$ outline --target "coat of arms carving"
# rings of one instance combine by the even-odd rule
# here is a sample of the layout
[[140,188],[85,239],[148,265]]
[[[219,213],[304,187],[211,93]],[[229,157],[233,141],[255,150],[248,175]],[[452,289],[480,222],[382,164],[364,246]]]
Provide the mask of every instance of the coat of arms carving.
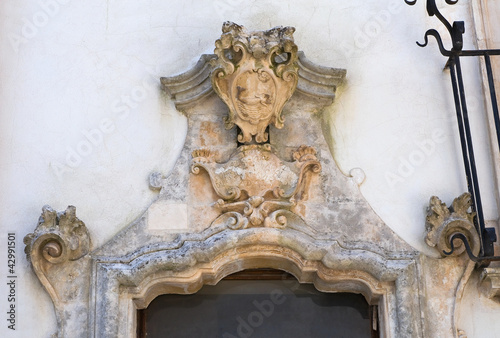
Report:
[[267,125],[272,124],[278,128],[282,128],[284,120],[281,115],[281,110],[296,88],[298,80],[297,49],[292,36],[295,29],[291,27],[278,27],[265,31],[247,32],[244,27],[231,22],[225,22],[222,29],[223,34],[216,42],[215,54],[217,58],[211,61],[215,67],[211,74],[213,88],[229,108],[229,115],[226,120],[226,128],[232,128],[236,124],[242,132],[237,136],[240,143],[251,143],[254,135],[257,143],[268,141]]

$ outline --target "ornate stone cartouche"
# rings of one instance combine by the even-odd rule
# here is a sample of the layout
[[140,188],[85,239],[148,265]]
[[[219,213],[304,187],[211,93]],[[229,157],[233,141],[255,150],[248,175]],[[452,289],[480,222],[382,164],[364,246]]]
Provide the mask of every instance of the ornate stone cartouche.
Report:
[[214,90],[229,108],[229,115],[225,122],[228,129],[233,128],[236,124],[242,132],[237,136],[240,143],[251,143],[254,136],[257,143],[262,143],[268,141],[268,134],[265,129],[271,124],[278,128],[282,128],[284,120],[281,114],[282,109],[287,100],[291,97],[297,85],[298,80],[297,49],[292,34],[296,30],[292,27],[276,27],[266,31],[259,31],[247,32],[244,27],[231,22],[225,22],[222,29],[223,33],[220,39],[216,41],[215,53],[217,58],[212,61],[214,68],[211,74],[211,79]]
[[231,225],[230,228],[237,229],[263,225],[267,227],[286,227],[286,216],[282,213],[277,220],[277,211],[288,211],[295,206],[296,201],[305,198],[307,194],[307,183],[310,173],[319,173],[322,167],[316,156],[316,152],[312,147],[302,146],[294,152],[294,162],[283,161],[274,154],[270,144],[240,146],[237,151],[227,163],[215,163],[209,151],[193,151],[192,173],[199,174],[201,168],[207,171],[216,194],[220,197],[215,206],[223,213],[231,213],[237,222]]
[[291,27],[276,27],[269,30],[248,32],[244,27],[231,22],[224,22],[222,29],[223,34],[216,42],[215,56],[210,62],[213,67],[210,76],[214,90],[229,108],[229,113],[225,120],[226,129],[230,129],[237,125],[240,131],[237,140],[245,145],[239,146],[226,163],[216,163],[214,156],[210,149],[197,149],[192,152],[191,172],[198,175],[203,168],[209,175],[212,187],[220,199],[213,205],[221,212],[214,224],[225,218],[229,219],[228,228],[239,229],[255,226],[284,227],[287,223],[287,218],[297,201],[307,197],[308,181],[310,174],[320,172],[321,166],[316,157],[316,149],[302,144],[293,154],[294,162],[281,160],[268,142],[269,136],[265,129],[271,124],[278,128],[284,127],[284,119],[281,114],[284,105],[292,95],[298,83],[297,47],[294,42],[292,35],[295,29]]

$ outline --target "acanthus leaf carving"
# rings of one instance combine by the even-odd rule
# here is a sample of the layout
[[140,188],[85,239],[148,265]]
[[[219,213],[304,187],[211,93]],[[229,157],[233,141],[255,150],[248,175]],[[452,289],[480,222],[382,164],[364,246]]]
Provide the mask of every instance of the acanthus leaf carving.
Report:
[[70,206],[63,212],[58,213],[49,206],[44,206],[35,231],[25,236],[24,241],[26,245],[25,252],[30,260],[37,259],[42,257],[49,262],[55,264],[61,263],[65,261],[71,261],[76,260],[88,253],[91,245],[90,237],[84,223],[76,217],[76,207]]

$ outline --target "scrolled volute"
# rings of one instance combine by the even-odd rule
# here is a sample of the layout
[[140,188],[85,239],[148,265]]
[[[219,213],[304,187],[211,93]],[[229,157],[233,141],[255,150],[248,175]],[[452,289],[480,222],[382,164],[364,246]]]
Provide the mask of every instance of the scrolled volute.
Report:
[[49,206],[44,206],[35,231],[25,236],[24,241],[26,245],[25,250],[28,259],[34,264],[34,260],[44,260],[53,264],[58,264],[63,262],[76,260],[87,254],[90,250],[91,242],[89,234],[83,222],[76,217],[76,207],[70,206],[63,212],[58,213]]
[[479,237],[473,222],[476,213],[469,210],[472,204],[470,193],[465,193],[455,199],[449,208],[436,196],[431,197],[427,211],[426,224],[426,235],[425,240],[428,245],[437,249],[442,257],[453,256],[460,256],[465,250],[465,246],[463,242],[459,240],[453,240],[452,237],[457,234],[462,234],[467,240],[474,254],[478,254],[480,247]]

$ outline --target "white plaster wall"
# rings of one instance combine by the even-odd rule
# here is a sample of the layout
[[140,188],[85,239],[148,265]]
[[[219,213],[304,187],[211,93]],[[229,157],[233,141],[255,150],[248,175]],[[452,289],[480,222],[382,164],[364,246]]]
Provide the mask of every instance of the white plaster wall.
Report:
[[464,330],[468,337],[487,338],[500,338],[500,331],[498,322],[500,305],[498,300],[490,299],[483,295],[478,293],[478,289],[479,285],[478,280],[480,279],[479,272],[475,272],[472,276],[464,291],[462,304],[457,314],[459,319],[460,324],[459,329]]
[[[295,41],[312,61],[321,65],[347,68],[348,82],[338,93],[337,103],[326,113],[332,130],[334,156],[344,173],[358,166],[367,173],[362,192],[382,219],[403,238],[416,248],[431,253],[423,243],[425,208],[431,195],[438,195],[447,203],[466,190],[449,78],[449,74],[441,71],[445,61],[434,42],[426,48],[418,48],[414,41],[421,41],[426,28],[442,26],[435,18],[426,18],[424,0],[413,7],[406,6],[402,0],[378,1],[373,0],[289,2],[228,0],[205,1],[59,0],[27,1],[5,0],[0,5],[0,188],[0,247],[5,248],[7,231],[15,231],[17,236],[18,304],[17,337],[47,337],[57,329],[51,303],[24,259],[22,237],[34,229],[44,203],[60,211],[70,204],[77,206],[77,216],[87,224],[96,248],[100,246],[142,213],[156,196],[148,187],[147,178],[151,171],[169,172],[181,150],[186,131],[186,121],[160,92],[158,78],[182,72],[191,67],[202,53],[211,53],[223,21],[231,20],[256,30],[281,25],[295,26]],[[477,66],[474,62],[464,64],[476,152],[486,219],[497,219],[487,136]],[[457,6],[443,6],[446,16],[471,22],[468,4],[461,1]],[[7,287],[5,278],[0,283],[0,313],[5,313]],[[472,48],[472,25],[467,25],[466,47]],[[1,272],[5,276],[5,250],[1,250]],[[2,315],[0,331],[9,333]],[[482,337],[469,332],[469,337]]]

